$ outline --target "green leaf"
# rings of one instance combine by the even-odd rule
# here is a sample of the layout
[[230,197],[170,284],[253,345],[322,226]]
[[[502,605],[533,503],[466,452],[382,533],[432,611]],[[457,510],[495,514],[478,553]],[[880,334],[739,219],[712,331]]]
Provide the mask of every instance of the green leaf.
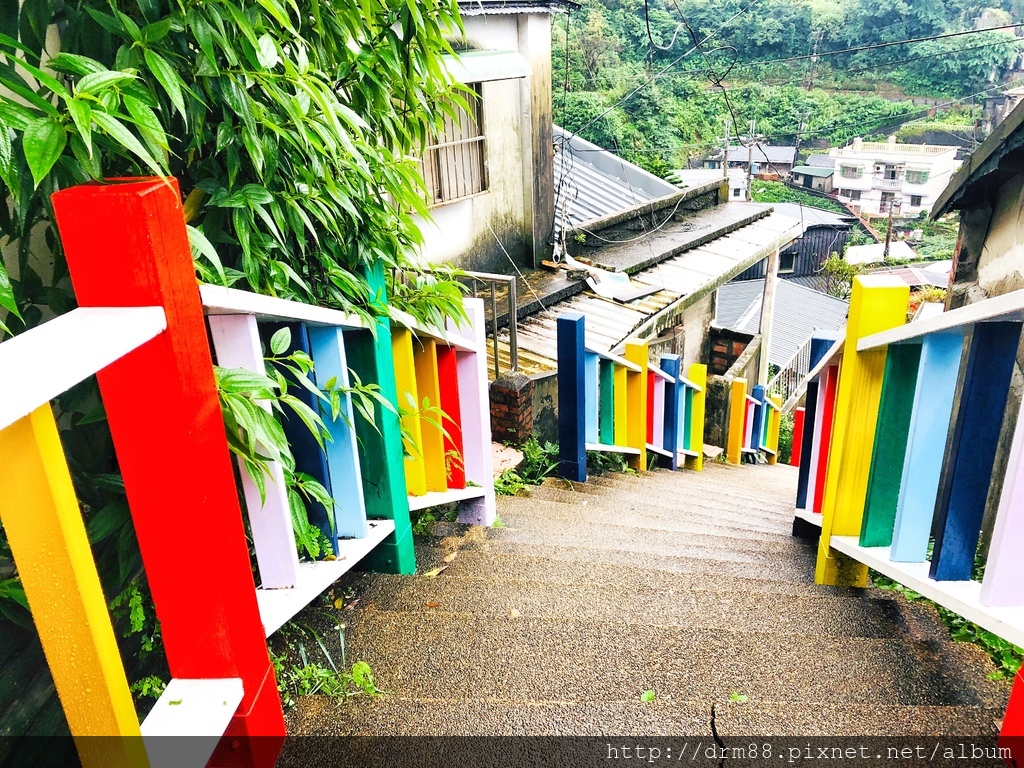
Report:
[[270,347],[273,354],[277,355],[281,355],[285,353],[291,344],[291,329],[286,326],[281,328],[273,334],[270,343]]
[[134,73],[108,70],[96,72],[84,76],[77,84],[75,89],[78,94],[96,94],[108,90],[121,83],[134,80],[136,76]]
[[127,127],[116,118],[104,112],[94,110],[92,114],[93,121],[105,132],[125,149],[139,158],[153,172],[157,175],[165,175],[166,171],[133,134],[129,131]]
[[31,123],[23,135],[23,145],[26,161],[32,174],[34,184],[33,189],[37,188],[42,181],[50,171],[62,153],[67,141],[66,131],[61,124],[48,118],[39,118]]
[[103,65],[91,58],[85,56],[62,52],[47,61],[47,65],[54,70],[80,76],[107,71]]
[[257,58],[261,66],[267,69],[272,69],[280,63],[280,59],[274,39],[270,34],[264,34],[259,39],[259,45],[256,51]]
[[147,49],[144,53],[144,58],[150,70],[164,89],[176,110],[180,113],[182,117],[187,119],[186,111],[182,88],[182,84],[179,76],[166,60],[154,51]]
[[655,699],[655,694],[654,690],[648,689],[642,693],[640,697],[641,701],[646,702],[653,702]]
[[88,103],[77,98],[73,98],[66,102],[67,108],[85,148],[89,158],[93,157],[92,144],[92,132],[91,109]]
[[227,285],[227,280],[222,262],[214,246],[200,229],[187,224],[187,232],[194,260],[198,254],[204,256],[213,266],[222,284]]

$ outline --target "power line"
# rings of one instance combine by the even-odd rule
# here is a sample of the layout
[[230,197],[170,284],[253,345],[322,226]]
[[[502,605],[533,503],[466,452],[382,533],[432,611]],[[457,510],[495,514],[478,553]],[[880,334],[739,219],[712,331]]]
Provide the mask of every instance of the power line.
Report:
[[1021,28],[1024,24],[1011,24],[979,30],[966,30],[889,42],[879,43],[814,54],[811,54],[750,62],[743,66],[763,66],[768,64],[785,63],[870,50],[876,50],[882,48],[956,37],[960,36]]

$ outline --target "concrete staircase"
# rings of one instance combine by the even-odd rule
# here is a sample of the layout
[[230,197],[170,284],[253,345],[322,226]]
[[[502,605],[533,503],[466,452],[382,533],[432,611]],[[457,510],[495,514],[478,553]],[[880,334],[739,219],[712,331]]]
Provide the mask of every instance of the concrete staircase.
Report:
[[[507,527],[488,530],[438,522],[431,538],[418,544],[420,575],[447,564],[437,576],[353,575],[334,589],[357,604],[338,613],[345,624],[348,659],[369,661],[386,698],[356,698],[340,706],[324,697],[305,697],[288,717],[293,734],[385,735],[710,735],[711,706],[716,705],[717,731],[728,742],[728,735],[994,735],[1005,708],[1009,685],[987,679],[994,666],[975,646],[954,642],[933,611],[891,592],[814,586],[814,548],[790,535],[796,471],[789,467],[708,465],[703,473],[658,471],[636,475],[604,475],[579,486],[553,479],[521,496],[499,498],[499,513]],[[640,700],[647,689],[656,693],[651,703]]]

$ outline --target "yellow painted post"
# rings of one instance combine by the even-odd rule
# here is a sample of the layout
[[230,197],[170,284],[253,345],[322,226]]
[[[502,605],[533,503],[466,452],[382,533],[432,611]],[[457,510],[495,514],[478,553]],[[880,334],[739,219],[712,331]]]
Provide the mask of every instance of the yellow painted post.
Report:
[[685,460],[685,468],[697,471],[703,471],[703,453],[705,422],[705,407],[707,376],[707,366],[699,363],[694,363],[690,365],[688,378],[695,384],[700,387],[701,391],[693,393],[690,414],[690,449],[696,452],[698,456],[687,456]]
[[[50,670],[83,766],[89,768],[148,766],[137,718],[86,531],[50,407],[45,405],[0,432],[0,515]],[[101,736],[122,738],[88,738]]]
[[862,352],[856,352],[858,339],[905,323],[910,289],[900,278],[878,275],[854,277],[842,365],[838,385],[822,507],[822,524],[815,578],[818,584],[867,586],[867,567],[830,550],[831,535],[856,536],[860,533],[876,427],[886,355],[886,348]]
[[419,496],[426,494],[426,478],[423,457],[423,445],[421,421],[418,414],[420,403],[416,378],[412,332],[405,328],[394,327],[392,334],[392,353],[394,361],[398,406],[402,414],[401,421],[403,436],[403,445],[406,455],[404,462],[407,490],[408,495]]
[[778,395],[768,397],[770,401],[775,404],[776,408],[769,408],[770,413],[770,417],[768,437],[768,447],[772,451],[768,453],[767,460],[768,464],[776,464],[778,461],[779,439],[781,419],[781,414],[782,398]]
[[641,368],[640,372],[628,371],[627,380],[627,445],[639,450],[639,455],[630,457],[629,463],[632,468],[642,470],[647,469],[647,390],[648,342],[628,343],[625,348],[625,359]]
[[742,452],[745,436],[747,382],[745,378],[737,378],[732,381],[730,395],[729,422],[726,457],[729,463],[737,464],[741,463]]
[[614,444],[620,446],[626,446],[628,439],[627,422],[628,418],[627,397],[627,371],[622,365],[614,364],[614,422],[613,426]]
[[[447,473],[442,425],[444,418],[439,410],[421,416],[420,421],[426,491],[447,492]],[[421,407],[426,403],[428,407],[440,409],[440,389],[437,359],[436,342],[432,337],[414,341],[415,375],[419,400]]]

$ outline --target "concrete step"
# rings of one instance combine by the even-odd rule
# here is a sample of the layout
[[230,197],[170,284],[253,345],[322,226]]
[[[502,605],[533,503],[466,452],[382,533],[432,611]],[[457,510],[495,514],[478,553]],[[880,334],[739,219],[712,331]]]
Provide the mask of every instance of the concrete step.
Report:
[[[402,698],[460,701],[632,702],[649,688],[669,700],[723,701],[735,691],[752,699],[800,703],[830,698],[839,703],[861,702],[875,706],[921,705],[1002,707],[1006,701],[1006,686],[986,679],[992,668],[989,657],[973,645],[948,642],[835,637],[814,635],[661,627],[615,620],[597,621],[587,617],[558,619],[376,610],[373,606],[345,612],[347,660],[364,660],[373,667],[378,687]],[[337,635],[326,625],[333,617],[311,618],[325,623],[322,628],[333,652],[340,658]]]
[[637,502],[605,502],[584,498],[573,505],[532,495],[503,497],[497,506],[505,524],[511,527],[518,527],[514,521],[524,518],[535,518],[560,521],[567,524],[605,524],[703,534],[734,539],[742,538],[772,540],[790,536],[790,526],[783,524],[771,525],[754,522],[736,522],[725,520],[711,512],[697,511],[691,508],[674,509]]
[[466,569],[449,568],[438,578],[412,578],[384,576],[364,581],[359,596],[360,609],[451,614],[454,622],[465,616],[491,616],[497,619],[508,617],[513,610],[526,618],[579,619],[628,625],[675,627],[683,630],[710,629],[756,632],[831,635],[851,637],[901,638],[920,633],[920,626],[931,630],[930,640],[947,639],[922,608],[881,590],[854,596],[806,595],[800,596],[691,588],[681,589],[587,582],[563,583],[554,588],[550,581],[513,578],[497,581],[465,575]]
[[[520,736],[640,736],[652,743],[651,734],[697,736],[686,741],[692,751],[704,735],[711,744],[710,701],[659,697],[652,702],[631,701],[599,702],[539,702],[415,699],[392,695],[375,699],[357,698],[340,705],[325,696],[304,697],[287,717],[289,735],[414,736]],[[823,690],[822,698],[801,702],[749,699],[742,703],[730,702],[727,697],[716,699],[716,728],[728,748],[749,742],[742,737],[865,736],[893,737],[893,735],[994,736],[1003,713],[1001,708],[970,706],[866,706],[862,703],[842,703],[825,697]],[[311,740],[289,740],[282,760],[288,765],[289,749],[299,749]],[[581,754],[581,743],[572,741],[569,745],[578,758]],[[344,742],[346,751],[359,744]],[[514,749],[511,742],[501,748]],[[607,751],[597,757],[607,759]],[[678,752],[682,742],[673,745]]]
[[[502,544],[488,545],[465,544],[456,537],[445,540],[422,540],[417,543],[417,560],[421,574],[442,565],[448,565],[445,576],[501,582],[506,580],[521,579],[548,583],[554,588],[564,584],[574,585],[584,583],[632,588],[683,591],[692,589],[771,595],[817,596],[823,595],[860,596],[865,590],[845,587],[820,586],[807,581],[782,581],[759,574],[753,577],[743,577],[726,574],[717,569],[713,572],[667,570],[647,561],[628,565],[535,555]],[[445,557],[457,551],[456,559],[448,564],[443,561]],[[371,581],[379,576],[363,575],[364,579]]]

